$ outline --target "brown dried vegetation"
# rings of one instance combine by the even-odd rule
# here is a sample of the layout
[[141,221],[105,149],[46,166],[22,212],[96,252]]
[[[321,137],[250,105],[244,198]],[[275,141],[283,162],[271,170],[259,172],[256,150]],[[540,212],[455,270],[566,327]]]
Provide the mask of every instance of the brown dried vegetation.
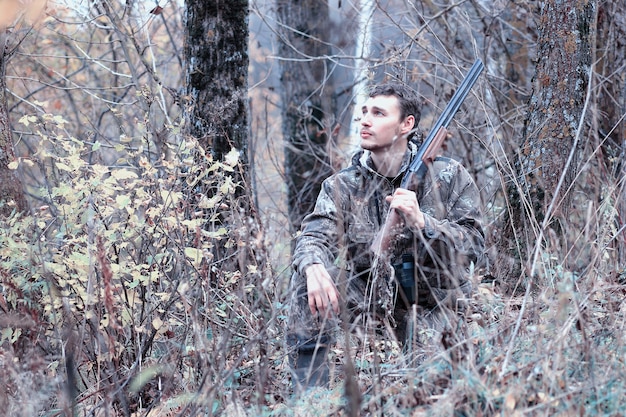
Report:
[[[448,152],[468,166],[483,191],[490,262],[475,269],[476,292],[467,315],[468,337],[460,346],[444,335],[442,352],[416,368],[408,367],[392,332],[385,328],[346,336],[332,351],[335,378],[330,389],[317,391],[297,401],[291,398],[282,331],[291,234],[285,200],[280,119],[280,80],[275,76],[276,52],[268,33],[294,29],[274,26],[272,11],[252,3],[249,161],[242,165],[234,151],[217,160],[202,138],[186,137],[181,115],[190,98],[179,95],[185,75],[181,55],[184,11],[174,3],[133,5],[92,2],[87,10],[52,4],[36,28],[18,19],[8,33],[19,47],[6,63],[7,105],[16,156],[3,165],[20,179],[31,210],[19,214],[3,201],[0,233],[0,410],[10,416],[257,416],[320,415],[423,416],[560,415],[621,416],[626,405],[626,336],[625,131],[624,48],[626,12],[620,2],[573,1],[588,21],[589,66],[572,67],[571,76],[588,76],[583,90],[570,78],[566,82],[544,60],[552,20],[566,25],[566,16],[550,16],[533,1],[377,3],[370,16],[372,48],[366,59],[371,80],[393,78],[413,84],[425,103],[422,127],[426,130],[476,56],[483,59],[488,69],[455,120]],[[323,55],[301,57],[334,74],[354,71],[359,61],[349,45],[357,36],[356,2],[329,2],[333,35],[324,39]],[[323,120],[343,127],[334,131],[328,170],[344,159],[352,101],[352,74],[347,84],[330,76],[320,78],[318,91],[331,92],[339,110]],[[559,195],[554,188],[564,174],[564,156],[548,150],[548,145],[569,151],[578,136],[577,161]],[[232,172],[250,166],[250,183],[234,184]],[[248,190],[252,211],[237,211],[240,189]],[[563,30],[565,51],[577,51],[580,46]],[[222,258],[224,247],[233,249],[231,258]],[[546,1],[551,8],[569,2]],[[304,98],[291,107],[304,109]]]

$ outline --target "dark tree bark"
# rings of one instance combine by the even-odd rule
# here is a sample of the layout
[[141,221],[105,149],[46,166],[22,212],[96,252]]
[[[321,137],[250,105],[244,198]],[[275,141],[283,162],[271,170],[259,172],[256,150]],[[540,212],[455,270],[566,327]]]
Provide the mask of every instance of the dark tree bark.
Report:
[[305,0],[298,2],[279,0],[277,4],[277,14],[280,21],[281,50],[282,128],[285,144],[285,177],[287,185],[289,218],[291,231],[297,231],[304,216],[312,211],[322,182],[332,171],[329,154],[329,146],[334,125],[335,106],[329,77],[332,71],[326,58],[330,53],[329,39],[330,33],[328,2],[313,0]]
[[21,212],[27,210],[27,204],[21,182],[17,176],[14,170],[9,169],[8,165],[15,159],[13,149],[12,133],[7,105],[7,89],[5,76],[7,59],[9,58],[8,43],[8,36],[5,30],[0,28],[1,31],[0,36],[0,216],[7,216],[14,211]]
[[[232,172],[225,170],[202,178],[202,182],[187,192],[191,194],[188,200],[190,216],[202,215],[206,221],[204,228],[213,232],[224,228],[228,235],[211,242],[211,256],[202,267],[201,276],[213,290],[195,299],[200,303],[214,303],[228,277],[241,276],[239,290],[236,294],[237,300],[247,306],[258,293],[246,294],[246,285],[257,286],[255,274],[249,273],[253,265],[257,265],[255,238],[257,231],[253,216],[252,193],[249,186],[248,129],[248,0],[219,1],[186,0],[184,66],[186,73],[186,82],[183,100],[186,133],[198,139],[200,145],[214,160],[198,156],[197,165],[209,167],[217,162],[226,162],[227,156],[234,148],[240,152],[239,163]],[[199,392],[210,392],[203,397],[212,404],[219,391],[204,387],[223,376],[226,353],[218,361],[214,355],[198,355],[197,372],[203,375]],[[212,336],[210,343],[215,343],[214,349],[231,350],[231,328],[221,328],[209,319],[204,324]],[[216,208],[204,208],[197,203],[203,199],[202,194],[211,197],[222,197]],[[221,191],[222,186],[228,184],[229,178],[235,185],[234,193]],[[264,387],[259,387],[261,397],[265,394]],[[205,337],[201,331],[199,337]]]
[[[184,49],[186,69],[186,98],[189,102],[185,110],[188,133],[200,140],[200,144],[210,151],[217,160],[221,160],[233,147],[241,152],[241,158],[247,170],[248,162],[247,148],[248,138],[248,103],[247,99],[249,58],[248,53],[248,0],[236,0],[227,2],[195,0],[186,0],[186,39]],[[246,183],[245,178],[236,178]]]
[[[614,246],[617,251],[618,262],[622,269],[626,268],[626,231],[621,229],[626,222],[626,72],[622,69],[626,59],[626,8],[619,2],[602,2],[599,8],[598,15],[597,58],[596,71],[599,75],[599,83],[597,103],[596,122],[594,126],[597,130],[595,147],[600,147],[604,161],[602,173],[604,179],[613,178],[617,181],[618,187],[614,195],[610,195],[617,203],[617,229],[621,230],[615,238]],[[605,198],[609,196],[600,194],[598,198]]]
[[[256,233],[250,220],[254,212],[252,194],[249,178],[248,141],[248,67],[249,63],[248,46],[248,0],[239,0],[224,2],[218,1],[186,0],[186,33],[184,51],[186,78],[184,105],[186,132],[199,140],[199,144],[213,157],[213,161],[225,161],[227,154],[234,149],[239,150],[239,163],[232,172],[225,171],[224,175],[230,178],[235,187],[234,193],[223,193],[220,189],[228,179],[210,176],[202,178],[202,183],[190,191],[190,215],[195,216],[203,210],[195,204],[202,194],[211,197],[219,195],[223,197],[218,208],[204,214],[208,221],[205,227],[214,231],[224,228],[228,231],[228,239],[220,239],[212,246],[214,267],[209,268],[212,276],[227,271],[246,271],[254,255],[247,248],[252,250],[252,242]],[[200,159],[198,165],[212,164],[204,158]]]
[[[593,43],[596,29],[595,18],[596,1],[581,1],[567,2],[549,0],[543,3],[538,28],[539,32],[537,66],[520,149],[516,163],[517,179],[512,181],[508,193],[511,206],[500,245],[500,253],[510,253],[509,264],[500,264],[498,273],[503,279],[515,282],[522,274],[521,264],[532,258],[532,249],[537,242],[539,230],[548,214],[547,226],[560,235],[564,232],[562,228],[571,201],[569,188],[578,173],[578,158],[586,136],[580,135],[580,142],[576,140],[587,94]],[[568,162],[569,154],[575,146],[572,160]]]

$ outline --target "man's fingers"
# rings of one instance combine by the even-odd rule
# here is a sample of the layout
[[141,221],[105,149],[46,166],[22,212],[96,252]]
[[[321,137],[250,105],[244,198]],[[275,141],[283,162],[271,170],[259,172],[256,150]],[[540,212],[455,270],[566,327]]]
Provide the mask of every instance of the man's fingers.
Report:
[[316,299],[313,297],[309,296],[308,298],[308,302],[311,313],[314,315],[317,313]]
[[338,316],[339,312],[339,301],[337,292],[333,288],[333,291],[330,291],[328,295],[329,295],[329,300],[333,310]]
[[309,307],[312,314],[314,315],[318,313],[323,317],[325,317],[328,311],[328,307],[331,307],[332,311],[339,315],[340,309],[338,295],[334,289],[330,289],[323,294],[322,293],[309,296]]
[[339,295],[332,279],[324,267],[320,264],[314,264],[306,270],[308,293],[308,302],[310,310],[313,315],[320,314],[324,317],[331,310],[338,314],[340,310],[339,303]]
[[320,293],[316,293],[309,297],[309,308],[314,316],[317,312],[322,316],[324,316],[326,312],[326,304],[325,300],[324,295]]

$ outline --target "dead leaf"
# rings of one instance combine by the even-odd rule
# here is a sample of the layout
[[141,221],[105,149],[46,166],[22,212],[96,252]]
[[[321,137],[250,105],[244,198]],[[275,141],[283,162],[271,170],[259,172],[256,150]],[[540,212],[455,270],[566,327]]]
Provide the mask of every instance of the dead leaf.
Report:
[[505,402],[505,409],[511,411],[515,409],[516,403],[516,399],[514,394],[513,393],[509,393],[506,397]]

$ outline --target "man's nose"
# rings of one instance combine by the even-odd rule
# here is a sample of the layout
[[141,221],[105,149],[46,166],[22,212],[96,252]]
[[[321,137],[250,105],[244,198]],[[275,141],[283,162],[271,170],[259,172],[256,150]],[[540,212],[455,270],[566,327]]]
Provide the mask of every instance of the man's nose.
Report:
[[369,116],[367,115],[369,114],[364,114],[360,119],[361,125],[365,126],[366,124],[367,126],[371,125],[371,121]]

